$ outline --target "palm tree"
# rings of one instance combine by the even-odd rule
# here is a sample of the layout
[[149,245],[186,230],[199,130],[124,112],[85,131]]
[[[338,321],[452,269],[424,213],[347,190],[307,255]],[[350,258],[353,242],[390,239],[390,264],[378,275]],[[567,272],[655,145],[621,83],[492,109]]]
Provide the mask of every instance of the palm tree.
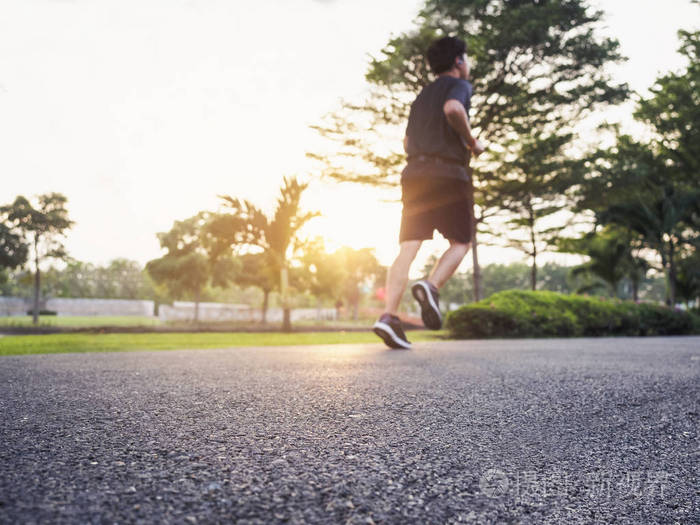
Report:
[[697,211],[700,198],[700,190],[684,188],[667,184],[661,187],[653,198],[649,193],[632,195],[629,201],[612,205],[600,215],[602,221],[622,225],[641,235],[645,244],[659,254],[666,277],[668,294],[668,303],[673,306],[676,302],[676,288],[677,276],[676,261],[679,248],[684,241],[683,236],[686,223],[692,221],[692,214]]
[[[571,275],[575,277],[597,277],[606,284],[612,296],[618,296],[619,283],[625,278],[629,278],[632,282],[634,300],[636,300],[639,282],[643,279],[648,269],[648,263],[643,259],[632,254],[632,236],[621,228],[613,226],[609,226],[603,230],[587,235],[579,239],[568,239],[562,242],[562,247],[566,247],[567,251],[578,253],[588,256],[590,260],[571,269]],[[576,291],[580,293],[596,286],[588,284]]]
[[283,318],[283,330],[291,331],[289,296],[289,265],[292,254],[302,246],[298,236],[300,229],[310,220],[320,214],[313,212],[302,212],[300,208],[301,195],[309,184],[300,182],[294,177],[284,177],[274,214],[269,219],[263,211],[248,200],[242,200],[224,195],[220,196],[233,213],[229,214],[230,220],[241,222],[242,228],[234,230],[228,242],[261,248],[268,257],[269,263],[279,277],[278,285],[284,313]]

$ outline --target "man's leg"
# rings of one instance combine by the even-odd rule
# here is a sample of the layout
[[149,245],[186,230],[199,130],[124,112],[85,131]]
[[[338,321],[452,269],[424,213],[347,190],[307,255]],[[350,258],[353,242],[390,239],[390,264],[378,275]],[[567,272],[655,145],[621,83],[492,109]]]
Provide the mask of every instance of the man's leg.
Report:
[[373,330],[390,348],[403,349],[411,349],[411,344],[406,337],[400,320],[396,315],[400,301],[407,284],[409,269],[423,241],[403,241],[400,245],[400,251],[394,262],[388,271],[386,287],[386,311],[373,326]]
[[386,312],[396,316],[400,302],[406,287],[408,280],[408,274],[412,263],[415,258],[422,243],[420,240],[409,240],[400,243],[400,251],[398,255],[389,270],[387,275],[386,292]]
[[462,261],[469,251],[470,247],[470,243],[461,243],[450,239],[450,246],[443,254],[433,269],[427,281],[439,290],[454,273]]
[[439,306],[439,295],[438,291],[454,273],[468,251],[470,247],[470,243],[459,242],[450,240],[450,246],[442,256],[427,279],[416,282],[412,287],[411,291],[421,308],[421,317],[425,326],[436,331],[442,327],[442,315]]

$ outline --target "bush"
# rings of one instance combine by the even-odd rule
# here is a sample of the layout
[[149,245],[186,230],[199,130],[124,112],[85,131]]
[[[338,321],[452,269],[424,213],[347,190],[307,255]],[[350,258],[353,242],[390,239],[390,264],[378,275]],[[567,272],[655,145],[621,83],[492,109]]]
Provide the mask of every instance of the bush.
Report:
[[[55,316],[57,315],[57,311],[45,310],[39,310],[39,315],[44,316]],[[33,310],[31,309],[29,310],[28,310],[26,314],[31,316],[32,314],[33,316]]]
[[527,337],[612,336],[663,335],[677,335],[697,333],[700,326],[700,319],[686,312],[676,311],[663,306],[650,304],[636,304],[632,302],[563,294],[546,291],[539,292],[512,290],[497,293],[478,303],[461,307],[447,316],[446,325],[452,338]]
[[528,334],[529,327],[516,317],[502,311],[482,306],[477,305],[463,308],[449,314],[447,321],[447,326],[450,331],[450,335],[455,338],[485,338],[492,337],[496,334],[507,334],[512,337]]

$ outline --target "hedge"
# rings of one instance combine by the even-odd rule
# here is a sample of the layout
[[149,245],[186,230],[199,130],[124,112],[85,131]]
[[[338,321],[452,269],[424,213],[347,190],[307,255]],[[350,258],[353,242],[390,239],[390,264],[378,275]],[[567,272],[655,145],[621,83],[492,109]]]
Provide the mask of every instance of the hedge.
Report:
[[700,332],[700,317],[687,312],[675,310],[660,305],[556,293],[557,292],[509,290],[497,293],[482,301],[462,307],[448,314],[446,324],[450,337],[459,339],[476,338],[610,336],[686,335]]

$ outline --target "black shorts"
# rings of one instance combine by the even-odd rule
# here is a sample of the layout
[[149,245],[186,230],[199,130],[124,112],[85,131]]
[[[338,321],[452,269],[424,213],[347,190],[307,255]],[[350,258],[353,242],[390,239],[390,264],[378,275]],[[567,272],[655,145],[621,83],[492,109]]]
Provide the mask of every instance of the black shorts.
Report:
[[435,228],[447,239],[462,243],[467,243],[471,240],[473,211],[472,206],[472,199],[469,182],[448,177],[431,176],[402,177],[402,199],[403,207],[400,234],[399,238],[400,242],[411,240],[423,240],[432,239]]

